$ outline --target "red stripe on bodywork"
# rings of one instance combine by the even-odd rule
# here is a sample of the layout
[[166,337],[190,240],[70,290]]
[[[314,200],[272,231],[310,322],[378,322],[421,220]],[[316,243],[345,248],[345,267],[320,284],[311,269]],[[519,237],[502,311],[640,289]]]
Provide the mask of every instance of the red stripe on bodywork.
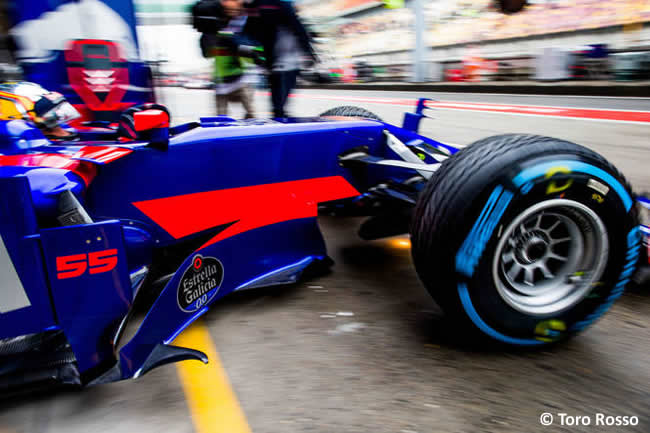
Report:
[[96,168],[93,163],[72,159],[71,156],[59,154],[44,154],[4,155],[0,156],[0,166],[42,167],[63,169],[71,171],[81,177],[86,185],[89,185],[96,174]]
[[55,168],[69,170],[82,178],[87,187],[98,172],[94,163],[109,163],[133,152],[132,149],[112,147],[110,146],[83,146],[75,154],[53,153],[41,153],[10,155],[0,155],[0,166],[7,166],[40,167]]
[[85,146],[71,156],[75,158],[91,159],[101,163],[108,163],[116,160],[133,152],[132,149],[109,146]]
[[202,248],[234,235],[260,227],[290,220],[317,216],[317,203],[357,196],[360,193],[341,176],[319,178],[243,187],[182,195],[132,203],[141,211],[172,236],[177,239],[212,228],[237,221],[202,246]]

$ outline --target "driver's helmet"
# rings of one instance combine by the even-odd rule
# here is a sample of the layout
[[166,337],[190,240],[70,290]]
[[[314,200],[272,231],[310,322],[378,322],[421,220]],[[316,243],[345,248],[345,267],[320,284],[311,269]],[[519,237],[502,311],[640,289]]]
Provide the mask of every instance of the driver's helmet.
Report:
[[71,134],[61,128],[65,123],[80,117],[79,113],[59,92],[50,92],[37,84],[29,82],[7,82],[0,84],[0,120],[24,119],[33,122],[48,138],[68,138]]

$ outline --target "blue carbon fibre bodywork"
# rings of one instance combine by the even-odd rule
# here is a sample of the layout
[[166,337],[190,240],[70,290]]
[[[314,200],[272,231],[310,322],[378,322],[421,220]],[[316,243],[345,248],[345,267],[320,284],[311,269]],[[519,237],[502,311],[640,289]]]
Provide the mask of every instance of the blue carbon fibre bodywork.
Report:
[[[19,275],[23,287],[2,287],[2,290],[9,293],[14,301],[23,296],[27,296],[27,301],[10,308],[4,307],[0,309],[0,338],[5,338],[40,332],[57,325],[54,313],[51,307],[46,272],[42,265],[41,250],[36,239],[32,238],[39,232],[36,217],[32,203],[28,180],[24,176],[0,178],[0,189],[2,196],[0,203],[0,234],[10,260]],[[8,277],[4,274],[3,279]]]
[[0,177],[16,177],[21,176],[28,179],[31,191],[33,206],[42,215],[55,216],[58,197],[61,192],[68,190],[78,195],[82,192],[85,186],[82,180],[72,172],[63,169],[40,167],[10,167],[0,167]]
[[[95,179],[87,195],[88,206],[91,216],[101,218],[124,218],[151,223],[132,203],[141,201],[200,192],[227,189],[336,175],[349,176],[348,172],[337,164],[336,155],[351,147],[368,144],[376,151],[381,151],[382,125],[375,122],[356,121],[352,122],[340,122],[266,125],[246,127],[246,134],[242,135],[241,127],[219,127],[197,128],[172,138],[166,152],[145,146],[136,148],[132,154],[102,168],[102,175]],[[155,240],[162,246],[175,242],[174,238],[155,224],[150,224]],[[138,188],[116,188],[115,179],[119,179],[122,185],[138,185]],[[376,173],[373,177],[380,178],[382,173]]]
[[[387,143],[386,131],[417,153],[429,146],[455,153],[457,149],[422,136],[413,131],[374,121],[353,119],[336,121],[312,118],[246,123],[227,118],[204,118],[200,124],[187,124],[172,128],[168,145],[161,147],[135,142],[101,141],[108,133],[87,131],[82,142],[43,145],[38,133],[23,143],[13,135],[0,146],[0,192],[11,200],[0,207],[0,233],[11,264],[20,278],[21,288],[29,302],[0,313],[0,338],[58,329],[63,331],[73,349],[79,369],[89,383],[99,383],[136,377],[163,363],[179,359],[170,343],[180,332],[209,309],[211,305],[234,291],[295,282],[308,266],[327,258],[327,251],[317,223],[317,204],[349,197],[337,206],[355,206],[371,187],[386,183],[404,183],[418,174],[412,166],[369,165],[362,168],[363,177],[338,163],[340,154],[361,149],[369,155],[389,161],[401,160]],[[471,274],[482,251],[475,248],[489,237],[512,197],[512,192],[499,188],[456,259],[459,270]],[[143,288],[160,283],[160,293],[130,341],[119,343],[123,321],[129,318],[134,299],[148,271]],[[62,191],[71,191],[93,222],[61,227],[57,221]],[[497,334],[477,314],[467,293],[458,292],[468,314],[487,335]],[[45,154],[85,163],[83,171],[74,164],[56,169],[31,156]],[[519,188],[539,173],[535,171],[521,179]],[[427,153],[422,161],[433,165],[433,156]],[[21,154],[31,166],[22,165]]]
[[[139,375],[138,370],[144,363],[157,342],[171,342],[182,329],[207,311],[210,305],[235,290],[245,288],[252,283],[259,287],[274,284],[295,282],[304,268],[314,260],[326,256],[325,245],[315,218],[306,218],[277,224],[243,233],[214,244],[197,252],[206,257],[214,257],[223,263],[224,279],[217,293],[205,307],[195,312],[185,313],[177,305],[177,294],[179,283],[184,271],[191,265],[193,255],[187,258],[165,288],[143,322],[137,333],[127,345],[123,347],[120,353],[122,366],[135,366],[132,370],[127,367],[121,372],[124,378]],[[282,274],[288,267],[291,272],[285,273],[282,279],[273,278],[274,274]],[[259,280],[267,277],[267,285]]]
[[[96,366],[98,360],[111,358],[113,349],[109,341],[119,325],[119,318],[123,317],[130,308],[133,298],[128,271],[121,224],[117,220],[79,226],[62,227],[42,230],[40,236],[45,264],[47,270],[53,304],[58,320],[58,324],[64,331],[75,354],[80,371],[85,371]],[[90,262],[87,271],[75,278],[60,279],[57,270],[57,257],[84,254],[90,256],[93,252],[116,249],[117,265],[108,272],[92,274],[92,262]]]
[[39,129],[35,128],[23,120],[12,120],[10,121],[0,122],[0,150],[4,154],[15,154],[24,152],[33,147],[46,146],[51,144],[45,137]]
[[[37,133],[23,149],[14,134],[0,150],[0,188],[4,194],[29,198],[3,211],[4,220],[16,224],[15,218],[30,224],[19,233],[3,224],[0,231],[31,304],[15,311],[0,314],[3,337],[61,328],[74,350],[80,372],[102,382],[138,376],[159,363],[159,348],[169,345],[174,337],[222,297],[234,291],[295,282],[308,266],[328,256],[316,219],[316,202],[295,203],[296,209],[242,231],[237,229],[250,215],[242,215],[222,226],[178,233],[154,214],[144,212],[133,203],[147,203],[172,197],[187,197],[188,208],[174,208],[174,225],[182,229],[238,205],[255,216],[277,214],[270,202],[247,195],[252,202],[193,203],[197,194],[236,191],[275,185],[291,185],[318,179],[340,185],[362,195],[369,187],[385,181],[401,182],[414,176],[412,168],[369,166],[363,178],[355,177],[338,163],[337,155],[360,146],[379,158],[396,159],[395,153],[386,145],[385,129],[404,142],[416,141],[438,147],[442,144],[409,131],[376,121],[356,120],[335,121],[312,118],[269,121],[243,125],[229,119],[204,119],[203,126],[183,125],[176,127],[167,147],[162,149],[135,142],[128,144],[93,140],[93,131],[84,132],[85,141],[44,145]],[[144,268],[156,273],[157,278],[172,274],[134,336],[116,352],[120,323],[129,311]],[[180,291],[184,289],[184,275],[191,274],[197,255],[211,263],[221,263],[223,276],[216,289],[192,300],[192,308],[181,308]],[[59,227],[53,223],[57,210],[57,201],[62,191],[72,191],[94,223]],[[97,174],[81,176],[77,169],[51,168],[38,160],[28,160],[33,166],[13,166],[16,156],[45,154],[81,161],[94,166]],[[91,274],[93,256],[110,251],[117,264],[105,272]],[[114,160],[94,155],[94,145],[109,146],[126,155]],[[237,230],[218,241],[206,242],[230,226]],[[61,280],[62,272],[76,272],[75,268],[83,268],[82,274]],[[97,368],[114,363],[103,375]],[[295,206],[281,195],[282,206]],[[165,259],[181,253],[182,261]],[[14,251],[20,251],[21,259],[14,257]],[[105,130],[95,136],[105,138]]]

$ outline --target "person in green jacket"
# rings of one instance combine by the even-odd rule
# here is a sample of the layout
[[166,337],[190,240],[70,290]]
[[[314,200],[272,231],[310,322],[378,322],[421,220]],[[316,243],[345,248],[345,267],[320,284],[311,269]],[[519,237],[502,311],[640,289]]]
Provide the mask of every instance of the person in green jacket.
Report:
[[242,14],[243,8],[243,0],[219,0],[229,20],[226,26],[220,30],[219,34],[214,36],[202,35],[201,46],[204,56],[214,58],[214,77],[216,97],[216,110],[218,115],[228,115],[228,102],[238,102],[243,105],[245,112],[245,118],[254,118],[255,114],[253,106],[253,91],[245,81],[245,72],[247,60],[234,51],[228,42],[229,36],[241,33],[248,17]]

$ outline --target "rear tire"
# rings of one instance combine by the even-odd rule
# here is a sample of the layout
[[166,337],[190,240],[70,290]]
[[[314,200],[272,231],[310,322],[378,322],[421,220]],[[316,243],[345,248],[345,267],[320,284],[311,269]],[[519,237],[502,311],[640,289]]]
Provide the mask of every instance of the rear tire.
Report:
[[359,118],[363,118],[380,121],[383,121],[379,116],[363,108],[354,106],[340,106],[328,110],[320,114],[320,117],[327,116],[348,117]]
[[617,169],[595,152],[573,143],[546,137],[510,134],[483,139],[462,150],[447,160],[428,182],[418,201],[411,231],[413,257],[418,274],[429,292],[444,311],[464,329],[515,346],[541,346],[571,337],[597,320],[621,294],[635,270],[640,248],[635,208],[629,185]]

